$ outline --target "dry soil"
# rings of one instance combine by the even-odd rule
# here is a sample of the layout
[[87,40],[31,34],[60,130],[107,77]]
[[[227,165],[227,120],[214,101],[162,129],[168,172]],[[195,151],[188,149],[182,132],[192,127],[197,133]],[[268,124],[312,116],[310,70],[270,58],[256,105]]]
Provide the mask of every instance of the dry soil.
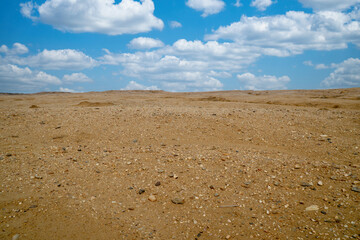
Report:
[[195,93],[170,93],[158,91],[118,91],[70,94],[62,93],[44,93],[28,95],[0,94],[0,239],[223,239],[360,239],[360,88],[350,89],[303,91],[238,91]]

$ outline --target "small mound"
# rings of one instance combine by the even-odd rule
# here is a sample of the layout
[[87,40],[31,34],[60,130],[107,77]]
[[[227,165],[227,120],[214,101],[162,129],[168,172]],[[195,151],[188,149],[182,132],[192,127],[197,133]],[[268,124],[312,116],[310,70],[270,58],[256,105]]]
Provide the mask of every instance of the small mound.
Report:
[[92,102],[84,101],[74,106],[87,107],[99,107],[108,106],[112,106],[115,105],[111,102]]
[[220,97],[210,96],[211,97],[203,98],[199,99],[199,101],[211,101],[226,102],[230,102],[230,100]]

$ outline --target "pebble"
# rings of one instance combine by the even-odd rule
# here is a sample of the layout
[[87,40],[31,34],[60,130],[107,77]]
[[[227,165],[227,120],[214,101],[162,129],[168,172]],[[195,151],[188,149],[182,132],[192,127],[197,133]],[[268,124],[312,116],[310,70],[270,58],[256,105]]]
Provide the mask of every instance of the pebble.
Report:
[[352,187],[351,191],[352,189],[352,191],[360,193],[360,188],[358,187]]
[[149,201],[153,202],[157,201],[156,197],[154,195],[150,195],[148,198]]
[[177,204],[184,204],[185,202],[183,198],[174,198],[170,201],[172,201],[172,203]]
[[323,186],[323,182],[322,181],[318,181],[317,185],[319,186]]
[[302,182],[300,185],[304,187],[309,187],[314,185],[312,183]]
[[320,208],[316,205],[312,205],[308,207],[304,210],[309,211],[318,211],[319,209]]
[[296,164],[294,167],[294,169],[300,169],[301,168],[300,165]]
[[214,194],[215,197],[219,197],[220,195],[217,193]]
[[155,183],[155,186],[160,186],[161,185],[160,181],[159,181]]
[[226,239],[230,239],[231,237],[232,236],[228,235],[227,234]]
[[139,192],[139,194],[142,194],[146,191],[144,189],[140,189]]
[[16,240],[19,239],[20,235],[19,234],[15,234],[12,238],[12,240]]

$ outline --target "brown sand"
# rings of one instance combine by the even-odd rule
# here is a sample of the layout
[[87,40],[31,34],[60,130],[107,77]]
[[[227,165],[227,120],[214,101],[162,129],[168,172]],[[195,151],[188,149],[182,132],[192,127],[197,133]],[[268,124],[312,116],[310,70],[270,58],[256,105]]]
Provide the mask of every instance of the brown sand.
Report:
[[46,93],[27,95],[0,95],[0,166],[0,239],[212,239],[360,239],[360,88],[352,89],[308,91],[240,91],[197,93],[170,93],[154,91],[137,91],[70,94]]

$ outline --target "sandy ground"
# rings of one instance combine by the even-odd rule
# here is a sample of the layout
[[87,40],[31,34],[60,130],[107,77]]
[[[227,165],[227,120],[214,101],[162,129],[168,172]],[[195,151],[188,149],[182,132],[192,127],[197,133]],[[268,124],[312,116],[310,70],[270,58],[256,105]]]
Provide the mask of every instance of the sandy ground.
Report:
[[360,88],[352,89],[313,91],[240,91],[197,93],[169,93],[157,91],[140,91],[67,94],[63,93],[45,93],[30,95],[0,95],[0,239],[234,239],[360,239]]

